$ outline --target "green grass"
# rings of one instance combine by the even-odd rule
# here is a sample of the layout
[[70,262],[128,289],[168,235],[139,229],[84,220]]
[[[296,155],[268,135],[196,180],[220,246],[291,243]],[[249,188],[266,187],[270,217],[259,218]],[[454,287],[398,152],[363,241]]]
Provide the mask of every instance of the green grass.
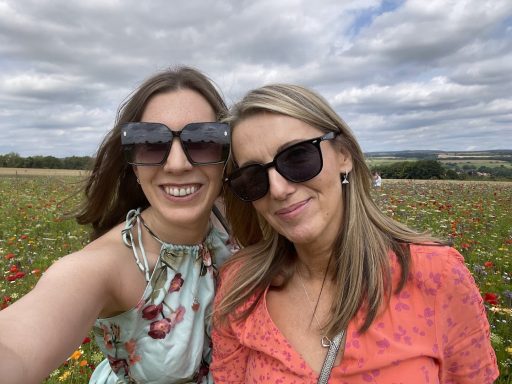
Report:
[[[452,237],[455,246],[463,255],[483,295],[490,292],[497,295],[498,305],[486,304],[492,332],[492,340],[498,359],[501,375],[498,384],[512,383],[512,329],[509,324],[512,320],[512,284],[511,280],[512,232],[512,183],[483,182],[384,180],[383,189],[373,191],[375,199],[384,212],[402,222],[421,230],[429,230],[441,238]],[[42,273],[56,259],[81,248],[87,241],[87,229],[79,226],[72,220],[63,220],[62,215],[71,205],[77,202],[78,196],[61,203],[63,199],[73,193],[78,177],[0,177],[0,209],[2,216],[0,223],[0,305],[5,306],[10,305],[33,287]],[[52,373],[45,383],[87,383],[93,368],[103,359],[93,342],[87,342],[77,347],[77,351],[60,367]],[[14,281],[7,281],[13,266],[26,275]]]
[[460,167],[465,166],[463,165],[468,165],[476,169],[477,169],[483,166],[491,168],[501,167],[502,166],[508,168],[512,168],[512,162],[502,161],[503,160],[473,159],[439,159],[440,162],[445,165],[451,164],[455,164]]

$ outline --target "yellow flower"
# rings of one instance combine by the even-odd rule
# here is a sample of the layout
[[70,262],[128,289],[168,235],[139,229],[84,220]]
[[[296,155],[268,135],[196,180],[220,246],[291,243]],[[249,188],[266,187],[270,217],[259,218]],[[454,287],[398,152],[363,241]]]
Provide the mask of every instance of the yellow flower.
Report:
[[508,347],[507,349],[506,347],[506,351],[510,354],[512,355],[512,347]]
[[67,371],[63,373],[58,379],[58,380],[62,382],[63,381],[70,377],[71,375],[70,371]]

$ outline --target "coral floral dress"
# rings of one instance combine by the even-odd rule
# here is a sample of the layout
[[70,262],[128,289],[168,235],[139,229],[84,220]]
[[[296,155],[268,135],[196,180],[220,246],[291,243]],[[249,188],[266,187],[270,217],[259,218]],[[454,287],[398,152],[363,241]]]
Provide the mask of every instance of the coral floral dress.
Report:
[[[333,367],[329,383],[350,384],[362,383],[399,384],[447,383],[454,384],[481,384],[492,383],[498,376],[496,357],[489,340],[489,327],[482,298],[469,271],[464,264],[463,258],[455,249],[443,246],[411,245],[412,266],[410,277],[404,289],[397,295],[393,295],[387,308],[375,320],[367,332],[360,334],[357,330],[362,323],[363,317],[361,312],[349,323],[343,357],[340,364]],[[266,305],[266,291],[252,314],[242,322],[232,322],[224,328],[214,329],[212,335],[214,346],[212,363],[210,368],[216,383],[316,383],[318,375],[291,346],[270,318]],[[391,254],[392,261],[393,285],[398,284],[400,268],[393,253]]]
[[[162,243],[160,255],[154,270],[150,273],[143,246],[139,248],[142,228],[139,209],[128,212],[123,238],[127,246],[131,247],[137,264],[146,277],[147,285],[143,296],[136,307],[114,317],[97,319],[93,328],[97,344],[107,358],[100,363],[93,373],[89,383],[101,384],[126,383],[147,383],[160,384],[183,383],[212,383],[212,378],[208,371],[211,354],[211,346],[209,320],[214,295],[216,267],[231,254],[231,248],[226,234],[212,228],[203,243],[189,246]],[[136,235],[139,241],[135,242]]]

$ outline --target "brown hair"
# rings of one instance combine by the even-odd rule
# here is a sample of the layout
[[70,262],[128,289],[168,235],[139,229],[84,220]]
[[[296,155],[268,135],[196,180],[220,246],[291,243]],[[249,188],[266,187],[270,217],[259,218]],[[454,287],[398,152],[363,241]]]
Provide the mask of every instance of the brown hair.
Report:
[[[321,96],[301,86],[282,84],[274,84],[250,91],[240,102],[233,107],[227,120],[235,131],[237,125],[248,117],[263,113],[281,114],[298,119],[325,132],[340,132],[336,140],[338,148],[352,157],[353,168],[349,175],[350,182],[342,187],[343,221],[333,246],[330,265],[334,270],[335,298],[331,306],[331,317],[324,330],[331,336],[346,328],[349,322],[363,305],[366,311],[366,319],[359,330],[365,331],[376,317],[383,300],[391,295],[391,279],[389,250],[395,251],[401,267],[401,278],[397,290],[401,290],[406,282],[410,267],[410,255],[406,243],[435,241],[432,237],[418,233],[395,221],[382,213],[371,198],[371,174],[366,164],[363,153],[348,125],[342,120]],[[227,187],[223,192],[228,220],[231,224],[234,237],[244,247],[222,267],[237,270],[223,281],[222,299],[216,309],[215,319],[226,322],[228,315],[238,319],[246,318],[254,308],[266,288],[279,276],[285,285],[293,273],[296,259],[293,244],[277,232],[257,213],[252,204],[243,202],[234,196]],[[251,306],[241,309],[241,305],[256,293],[258,297]],[[226,172],[230,172],[235,166],[233,158],[228,163]]]
[[119,107],[114,127],[105,137],[96,154],[91,174],[84,187],[85,199],[75,215],[78,224],[92,224],[91,240],[96,239],[114,226],[123,221],[128,211],[138,207],[145,208],[150,205],[141,188],[139,188],[132,167],[125,161],[121,147],[120,126],[127,122],[139,121],[147,104],[154,95],[182,89],[189,89],[197,92],[203,96],[213,108],[218,120],[226,116],[227,108],[223,99],[212,81],[198,70],[190,67],[177,67],[168,69],[152,76],[142,83]]

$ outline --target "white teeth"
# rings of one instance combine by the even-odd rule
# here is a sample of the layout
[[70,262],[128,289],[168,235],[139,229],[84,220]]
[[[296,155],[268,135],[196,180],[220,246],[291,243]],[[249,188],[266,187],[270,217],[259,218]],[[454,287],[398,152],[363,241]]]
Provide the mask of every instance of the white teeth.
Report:
[[164,189],[166,193],[172,196],[179,197],[186,196],[192,194],[196,192],[197,188],[196,186],[192,186],[184,188],[173,187],[169,187],[165,186]]

